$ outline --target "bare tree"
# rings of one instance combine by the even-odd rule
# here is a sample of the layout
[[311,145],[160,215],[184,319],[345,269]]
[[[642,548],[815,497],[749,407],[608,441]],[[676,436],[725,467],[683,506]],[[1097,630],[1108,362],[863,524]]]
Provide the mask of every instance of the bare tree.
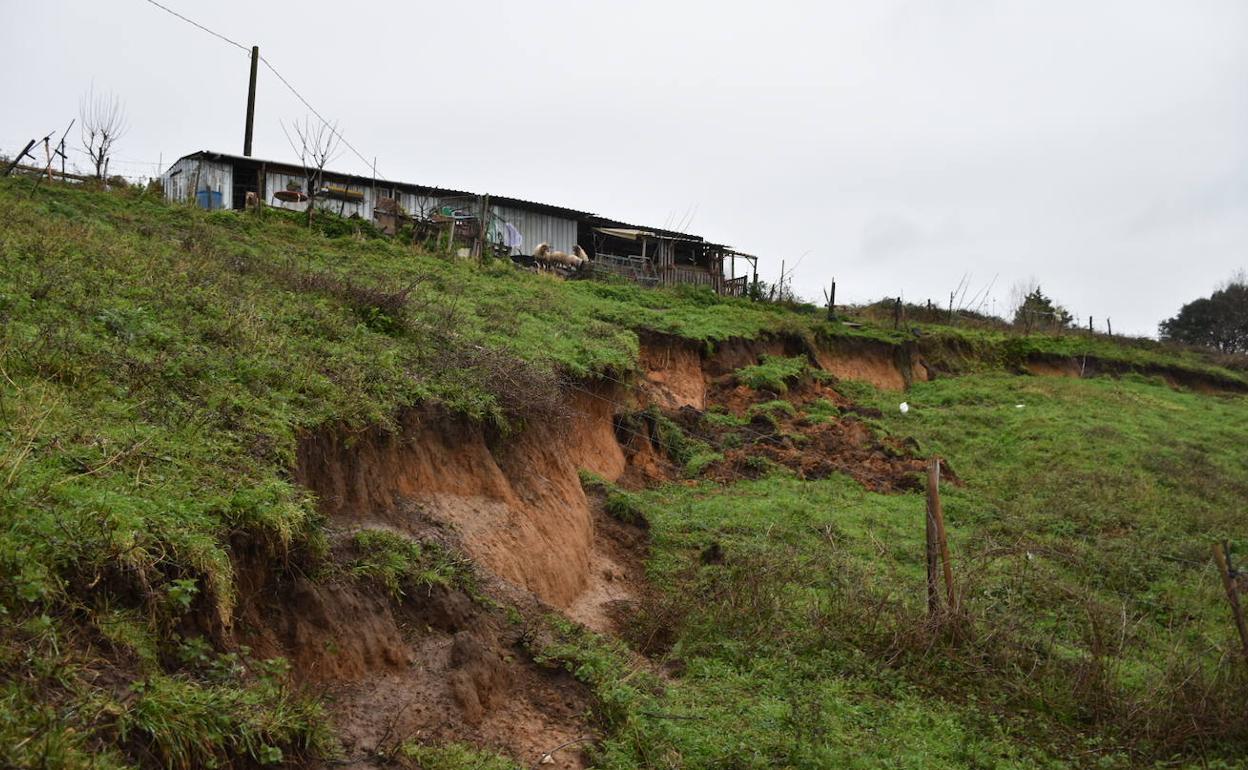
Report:
[[294,133],[294,137],[283,123],[282,128],[291,147],[299,157],[308,187],[307,224],[311,226],[316,197],[323,186],[325,166],[337,156],[341,136],[337,128],[337,123],[332,124],[322,121],[314,124],[306,115],[302,122],[294,122],[291,127]]
[[97,179],[104,180],[107,175],[109,162],[115,143],[124,136],[129,127],[127,123],[124,107],[119,97],[111,93],[105,94],[96,94],[93,84],[80,100],[79,116],[83,149],[90,159]]

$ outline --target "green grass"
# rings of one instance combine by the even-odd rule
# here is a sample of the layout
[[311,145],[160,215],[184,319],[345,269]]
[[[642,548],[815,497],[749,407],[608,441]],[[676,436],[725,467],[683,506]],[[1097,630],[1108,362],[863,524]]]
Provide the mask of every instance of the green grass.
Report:
[[[660,594],[642,601],[631,639],[671,638],[650,653],[684,668],[657,701],[636,706],[630,717],[646,737],[647,755],[624,733],[607,745],[608,766],[681,767],[1084,767],[1134,767],[1161,762],[1210,767],[1247,767],[1248,728],[1235,702],[1248,678],[1234,655],[1237,640],[1208,551],[1212,540],[1229,536],[1243,554],[1241,502],[1248,490],[1248,414],[1243,397],[1212,397],[1177,391],[1148,378],[1073,380],[988,374],[919,384],[906,397],[913,409],[900,416],[896,396],[858,385],[845,390],[884,411],[881,429],[917,436],[925,452],[943,455],[962,483],[945,485],[943,497],[966,621],[933,627],[925,620],[922,495],[874,495],[845,477],[806,483],[783,473],[730,486],[670,486],[641,495],[655,549],[648,568]],[[722,549],[723,563],[703,564],[699,555],[713,543]],[[685,715],[679,719],[650,718],[641,711]]]
[[[334,556],[312,497],[291,481],[299,435],[322,428],[393,427],[400,409],[429,404],[491,425],[502,437],[561,408],[560,380],[632,375],[642,333],[669,334],[706,346],[769,335],[881,345],[912,344],[909,332],[826,323],[820,312],[716,297],[705,290],[650,290],[627,284],[560,280],[495,261],[481,265],[429,253],[327,216],[311,232],[290,216],[197,211],[138,195],[45,185],[32,197],[28,180],[0,179],[0,746],[16,747],[17,765],[125,767],[290,761],[330,751],[320,706],[305,694],[286,689],[279,664],[225,654],[185,628],[223,628],[238,609],[231,543],[257,551],[277,569],[341,576],[323,565]],[[1204,561],[1209,536],[1233,534],[1235,504],[1244,497],[1241,402],[1176,393],[1146,381],[1046,382],[985,375],[918,386],[906,422],[894,415],[896,398],[862,390],[858,397],[885,407],[884,425],[946,455],[968,485],[949,494],[950,525],[959,552],[984,553],[990,544],[1036,543],[1033,582],[1023,582],[998,561],[985,568],[985,584],[1014,620],[1024,609],[1036,615],[1017,639],[1056,639],[1051,648],[1077,660],[1083,649],[1079,615],[1110,619],[1125,605],[1133,633],[1112,680],[1134,693],[1174,654],[1207,666],[1229,637]],[[1031,755],[984,720],[951,675],[919,682],[930,666],[908,650],[881,674],[881,640],[848,639],[847,651],[818,649],[807,632],[775,636],[735,606],[706,602],[735,625],[717,638],[691,621],[675,645],[688,660],[688,674],[672,691],[675,707],[708,709],[707,725],[753,743],[716,746],[699,720],[644,718],[628,701],[671,709],[647,688],[598,676],[596,688],[619,687],[607,764],[687,765],[884,763],[929,719],[930,752],[948,766],[970,762],[957,745],[1011,759]],[[881,596],[911,596],[917,570],[911,498],[875,498],[840,479],[806,485],[778,476],[736,488],[607,494],[615,515],[661,521],[654,574],[664,583],[684,588],[731,578],[731,564],[684,576],[686,557],[712,537],[758,560],[762,576],[825,558],[832,525],[844,532],[836,558]],[[1240,384],[1244,378],[1197,353],[1069,335],[1053,338],[931,327],[917,344],[950,370],[985,371],[1016,364],[1030,354],[1091,355],[1139,367],[1169,366]],[[364,532],[341,568],[390,592],[409,592],[462,575],[447,553]],[[652,414],[668,456],[691,478],[720,457],[714,448]],[[777,392],[806,370],[805,359],[775,358],[738,374]],[[1070,703],[1036,717],[1041,745],[1066,746],[1064,734],[1114,735],[1071,726]],[[799,608],[827,603],[802,572],[795,580]],[[715,706],[709,684],[718,678],[738,702]],[[802,697],[790,703],[780,695],[809,680]],[[823,738],[832,733],[860,746],[856,752]],[[890,622],[900,624],[914,608],[903,601]],[[842,660],[847,679],[823,670]],[[781,614],[779,631],[803,625]]]
[[1204,378],[1219,386],[1243,391],[1248,388],[1248,380],[1241,361],[1238,369],[1230,369],[1220,363],[1224,360],[1205,351],[1179,347],[1147,339],[1114,337],[1070,329],[1059,334],[1037,334],[1023,335],[1013,331],[967,327],[953,327],[924,324],[916,326],[922,335],[917,339],[918,348],[929,362],[944,370],[958,373],[1021,368],[1032,358],[1066,359],[1094,365],[1103,364],[1112,369],[1144,372],[1159,371]]
[[471,593],[476,593],[475,583],[468,563],[433,543],[421,543],[385,530],[361,530],[354,535],[352,542],[354,557],[346,566],[347,572],[354,578],[370,581],[382,588],[395,600],[437,586],[462,588]]
[[744,367],[734,372],[738,382],[755,390],[771,392],[780,395],[786,394],[791,385],[809,372],[809,361],[804,356],[790,357],[764,355],[760,363]]
[[[775,308],[688,291],[646,291],[635,286],[565,281],[517,270],[508,262],[476,264],[429,254],[324,216],[312,232],[277,212],[259,216],[171,207],[149,197],[46,185],[32,198],[26,180],[0,181],[0,618],[0,677],[16,712],[44,721],[0,721],[0,744],[26,743],[32,729],[66,737],[63,764],[73,765],[112,740],[124,722],[122,714],[85,722],[100,691],[90,674],[68,665],[59,671],[64,706],[48,712],[40,703],[52,691],[23,684],[30,666],[54,660],[25,656],[28,640],[14,629],[42,617],[59,636],[77,640],[98,628],[119,650],[149,663],[169,660],[180,620],[188,613],[222,625],[233,615],[237,598],[227,543],[233,538],[257,545],[279,564],[311,564],[329,555],[313,499],[289,480],[299,434],[326,426],[390,426],[401,408],[430,403],[510,431],[558,406],[559,378],[631,373],[636,364],[639,331],[673,333],[703,343],[806,328],[807,320]],[[366,553],[360,574],[405,591],[430,576],[390,547]],[[225,741],[230,750],[251,753],[258,743]]]
[[424,745],[414,741],[407,741],[398,750],[398,766],[410,768],[414,770],[519,770],[520,766],[508,759],[461,744],[451,744],[444,746],[434,746]]
[[751,405],[747,410],[747,415],[751,420],[760,415],[774,424],[783,416],[788,417],[795,417],[798,411],[790,401],[779,400],[770,401]]

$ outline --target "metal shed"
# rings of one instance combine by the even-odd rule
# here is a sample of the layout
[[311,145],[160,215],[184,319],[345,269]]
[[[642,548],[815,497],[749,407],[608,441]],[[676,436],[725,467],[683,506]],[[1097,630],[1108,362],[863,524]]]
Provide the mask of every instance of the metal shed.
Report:
[[[747,277],[725,274],[725,259],[735,255],[752,263],[755,259],[697,236],[665,229],[636,226],[573,209],[532,201],[387,180],[326,170],[322,172],[322,187],[314,197],[316,206],[347,217],[359,217],[394,233],[406,222],[429,238],[445,233],[449,243],[470,244],[473,250],[489,248],[501,254],[530,255],[541,242],[555,250],[571,254],[578,245],[590,254],[596,272],[618,274],[648,285],[694,284],[707,287],[721,294],[745,294]],[[162,177],[166,200],[193,203],[205,208],[244,209],[250,193],[266,205],[304,212],[308,205],[308,170],[298,164],[201,150],[178,159]]]

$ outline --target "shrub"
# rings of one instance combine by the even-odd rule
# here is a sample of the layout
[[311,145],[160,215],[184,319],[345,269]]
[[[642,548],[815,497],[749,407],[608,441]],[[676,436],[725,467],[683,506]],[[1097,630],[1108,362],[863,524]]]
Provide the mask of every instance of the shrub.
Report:
[[655,427],[660,445],[671,461],[683,469],[685,477],[693,477],[700,473],[709,465],[723,458],[708,442],[688,436],[680,426],[653,407],[648,413]]
[[795,383],[808,373],[809,363],[805,356],[788,357],[764,355],[760,363],[738,369],[734,375],[738,382],[755,390],[783,394],[787,393],[790,386]]
[[454,558],[443,548],[435,544],[418,542],[394,533],[382,530],[363,530],[355,534],[353,545],[356,556],[349,566],[350,575],[374,582],[396,598],[436,585],[448,586],[462,583],[467,576],[464,563]]

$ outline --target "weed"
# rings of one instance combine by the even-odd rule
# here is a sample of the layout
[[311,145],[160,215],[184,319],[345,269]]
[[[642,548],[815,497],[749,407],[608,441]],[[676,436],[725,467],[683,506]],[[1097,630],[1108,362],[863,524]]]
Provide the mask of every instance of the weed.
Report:
[[757,391],[765,391],[781,395],[787,393],[789,388],[809,372],[809,362],[804,356],[788,357],[764,355],[760,363],[742,368],[736,371],[735,376],[738,382]]
[[353,539],[355,557],[348,565],[351,576],[373,582],[384,589],[395,599],[435,586],[464,585],[470,581],[470,575],[464,562],[451,556],[446,550],[436,544],[418,542],[386,530],[363,530],[356,533]]
[[684,475],[690,478],[697,477],[708,466],[722,459],[722,455],[706,442],[690,436],[675,422],[655,409],[651,409],[647,414],[655,427],[659,444],[670,460],[684,471]]
[[401,767],[409,767],[415,770],[520,770],[520,766],[510,760],[495,754],[484,752],[462,744],[449,744],[442,746],[431,746],[409,741],[402,744],[398,752],[397,758]]

